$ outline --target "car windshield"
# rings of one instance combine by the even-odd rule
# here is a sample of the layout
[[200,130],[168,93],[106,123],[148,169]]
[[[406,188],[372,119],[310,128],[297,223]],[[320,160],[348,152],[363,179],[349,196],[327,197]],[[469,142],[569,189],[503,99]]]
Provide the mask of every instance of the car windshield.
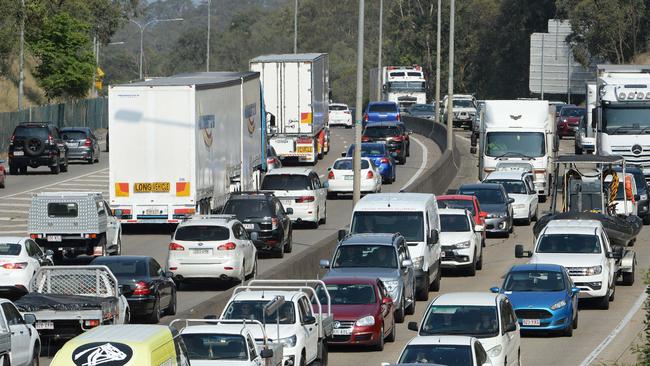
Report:
[[47,127],[37,127],[17,126],[13,134],[18,138],[35,138],[39,139],[44,140],[48,138],[49,132]]
[[[375,144],[362,144],[361,153],[362,156],[386,156],[386,150],[385,145],[379,144],[373,143]],[[352,144],[348,150],[347,156],[352,156],[355,146]]]
[[420,335],[436,335],[440,334],[449,335],[461,335],[474,336],[479,338],[497,336],[499,329],[498,318],[495,306],[445,305],[431,305],[428,311],[420,331]]
[[585,115],[586,111],[584,108],[562,108],[561,113],[560,111],[560,116],[567,117],[580,117],[584,115]]
[[400,132],[399,128],[395,127],[367,127],[363,135],[369,137],[378,138],[399,136]]
[[187,349],[189,357],[191,361],[198,360],[248,360],[246,343],[244,337],[240,335],[207,333],[209,334],[193,333],[187,333],[181,335]]
[[266,199],[230,199],[225,205],[223,211],[224,214],[233,214],[240,219],[249,218],[269,217],[273,216],[270,204]]
[[537,253],[578,253],[582,254],[597,253],[601,253],[601,247],[597,235],[585,234],[548,234],[542,236],[539,242],[537,249]]
[[565,288],[562,272],[535,270],[530,271],[518,271],[510,272],[505,279],[503,288],[505,291],[528,292],[542,292],[563,291]]
[[459,194],[476,196],[478,200],[481,205],[488,204],[505,204],[505,199],[500,189],[482,189],[478,188],[474,189],[464,189],[461,187]]
[[545,156],[545,142],[544,133],[540,132],[487,132],[486,150],[485,155],[492,157],[513,157],[532,158]]
[[[425,82],[421,81],[393,81],[388,83],[388,86],[391,91],[425,91]],[[418,75],[409,75],[412,76],[420,76]]]
[[527,194],[526,186],[523,181],[517,180],[507,180],[489,179],[483,182],[490,183],[501,184],[505,189],[508,194]]
[[276,174],[274,175],[266,175],[263,180],[262,185],[262,190],[284,190],[288,191],[293,190],[310,190],[310,179],[308,176],[299,174]]
[[343,111],[348,110],[348,107],[345,105],[329,105],[329,110],[332,111]]
[[265,317],[264,314],[264,306],[270,301],[260,301],[252,300],[250,301],[234,301],[230,303],[224,314],[224,319],[239,319],[256,320],[262,322],[267,321],[265,322],[276,324],[279,311],[279,320],[280,324],[295,324],[295,316],[293,303],[289,301],[280,306],[279,310]]
[[434,112],[434,109],[433,105],[423,104],[419,104],[411,107],[410,110],[412,112]]
[[473,360],[471,347],[467,345],[428,345],[408,345],[402,353],[398,362],[401,364],[420,364],[424,363],[428,364],[450,366],[469,366],[473,365]]
[[453,107],[456,108],[473,108],[475,107],[473,102],[469,99],[454,99],[453,102]]
[[87,138],[87,134],[83,131],[75,130],[70,130],[68,131],[61,131],[62,137],[65,140],[83,140]]
[[473,201],[468,200],[454,199],[447,199],[443,200],[439,200],[437,201],[439,208],[463,209],[470,211],[472,215],[476,215],[476,212]]
[[384,104],[371,104],[368,108],[369,113],[397,113],[398,109],[396,105],[391,103],[392,104],[388,104],[382,103]]
[[352,267],[363,268],[373,267],[382,268],[398,268],[396,252],[394,247],[386,245],[343,245],[338,247],[333,260],[332,268],[348,268]]
[[420,242],[424,241],[423,218],[422,212],[387,211],[356,211],[353,215],[351,229],[351,233],[355,234],[362,233],[394,233],[399,232],[409,242]]
[[[375,304],[376,302],[375,290],[373,286],[368,284],[325,284],[330,297],[332,305],[358,305]],[[321,304],[327,304],[327,298],[322,287],[318,287],[316,291]]]
[[[96,257],[98,258],[91,263],[94,265],[106,265],[116,277],[127,277],[131,278],[136,277],[147,277],[147,259],[125,259],[115,260],[116,257]],[[108,260],[104,260],[101,258],[108,258]]]
[[440,214],[440,226],[442,232],[465,232],[470,231],[469,221],[465,215],[451,214]]
[[20,254],[22,247],[20,244],[8,243],[0,243],[0,255],[5,256],[16,256]]
[[[335,162],[333,166],[334,171],[335,170],[352,170],[353,168],[353,160],[351,159],[340,159]],[[368,160],[362,159],[361,162],[361,169],[369,169],[369,164]]]
[[230,231],[227,227],[212,225],[189,225],[187,226],[180,226],[176,231],[175,240],[184,241],[218,241],[230,239]]

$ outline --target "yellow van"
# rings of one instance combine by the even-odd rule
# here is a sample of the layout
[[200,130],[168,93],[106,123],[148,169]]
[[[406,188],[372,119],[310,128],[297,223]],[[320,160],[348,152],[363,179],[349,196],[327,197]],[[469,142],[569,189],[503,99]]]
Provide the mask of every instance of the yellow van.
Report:
[[164,325],[143,325],[130,324],[126,325],[107,325],[94,328],[70,340],[58,351],[50,364],[52,366],[91,366],[100,365],[123,366],[189,366],[190,364],[185,345],[176,330]]

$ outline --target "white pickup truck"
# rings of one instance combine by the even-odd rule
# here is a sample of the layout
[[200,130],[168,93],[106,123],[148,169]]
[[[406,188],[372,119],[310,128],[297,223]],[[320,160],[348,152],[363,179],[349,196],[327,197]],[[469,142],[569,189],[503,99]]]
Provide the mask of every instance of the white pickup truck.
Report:
[[579,298],[597,298],[601,309],[609,309],[609,302],[614,300],[616,282],[621,276],[623,285],[631,286],[634,282],[634,275],[636,263],[636,256],[635,252],[620,246],[611,245],[600,221],[594,220],[551,220],[539,234],[533,251],[525,251],[523,245],[515,245],[515,254],[516,258],[531,257],[530,263],[546,263],[562,265],[568,270],[570,276],[576,287],[580,288]]
[[[192,364],[205,365],[212,364],[217,360],[229,366],[281,366],[283,357],[283,345],[269,342],[263,323],[255,320],[237,319],[228,320],[220,319],[176,319],[169,324],[173,327],[181,325],[180,334],[188,350],[188,355]],[[252,329],[260,329],[263,335],[263,340],[257,341]]]
[[[271,335],[271,342],[283,344],[283,365],[306,365],[318,360],[321,365],[326,365],[328,356],[327,341],[332,335],[333,327],[333,315],[331,311],[331,300],[324,283],[318,280],[251,280],[247,286],[240,286],[235,289],[221,315],[221,319],[241,319],[256,320],[262,322],[265,332]],[[317,287],[324,289],[323,293],[327,299],[327,303],[322,305],[315,291]],[[252,329],[257,342],[264,338],[264,333],[260,330]]]

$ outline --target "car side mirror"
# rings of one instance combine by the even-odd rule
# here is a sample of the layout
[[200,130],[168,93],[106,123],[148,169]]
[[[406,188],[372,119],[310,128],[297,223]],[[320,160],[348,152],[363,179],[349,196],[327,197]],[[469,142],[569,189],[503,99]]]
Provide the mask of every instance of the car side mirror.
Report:
[[580,288],[574,287],[571,289],[572,295],[576,295],[581,291]]
[[295,212],[294,211],[293,208],[286,208],[285,211],[286,214],[291,215]]
[[404,269],[413,267],[413,263],[412,260],[408,259],[406,259],[401,262],[402,269],[403,267]]
[[348,234],[348,231],[344,229],[340,229],[339,231],[338,229],[338,241],[340,241],[345,238]]
[[439,239],[439,234],[437,230],[436,229],[432,229],[430,232],[428,239],[428,244],[431,245],[438,243]]
[[513,322],[511,322],[506,326],[505,331],[507,333],[509,333],[517,330],[517,323]]
[[274,354],[272,349],[262,349],[260,352],[260,357],[263,359],[272,358]]
[[494,293],[498,293],[500,292],[500,288],[498,287],[491,287],[490,290],[490,292]]
[[409,322],[407,326],[409,330],[413,331],[418,332],[419,330],[417,322]]
[[389,305],[393,303],[392,299],[389,297],[386,297],[382,298],[382,304],[387,305]]
[[25,324],[30,325],[34,325],[36,322],[36,318],[34,314],[28,313],[26,314],[24,314],[23,317]]
[[513,198],[508,198],[508,203],[511,204],[515,202],[515,199]]
[[475,231],[478,232],[483,232],[484,230],[485,229],[483,225],[475,225],[474,228]]
[[530,251],[526,251],[524,250],[524,246],[520,244],[516,244],[518,245],[515,245],[515,257],[518,258],[532,257],[532,252]]
[[303,324],[306,325],[311,325],[316,323],[316,318],[312,316],[306,316],[304,319]]
[[321,259],[319,262],[319,266],[324,269],[328,269],[330,266],[330,261],[326,259]]
[[341,157],[346,157],[347,153],[348,152],[342,152],[341,155]]

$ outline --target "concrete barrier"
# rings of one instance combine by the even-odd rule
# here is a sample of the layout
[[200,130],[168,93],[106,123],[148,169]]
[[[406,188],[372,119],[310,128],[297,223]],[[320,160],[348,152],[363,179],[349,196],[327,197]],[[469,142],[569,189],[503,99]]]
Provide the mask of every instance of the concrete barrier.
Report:
[[[404,121],[408,128],[421,135],[432,139],[440,148],[443,153],[433,167],[412,183],[406,191],[411,192],[443,194],[456,175],[460,161],[460,153],[456,150],[446,151],[446,127],[428,120],[406,117]],[[287,259],[279,265],[272,269],[263,273],[263,279],[286,279],[317,278],[322,272],[319,267],[319,259],[331,258],[337,243],[337,234],[332,234],[292,257]],[[178,313],[175,318],[198,318],[208,315],[220,315],[234,289],[231,289],[220,293],[212,298],[186,311]],[[168,323],[172,320],[165,319],[164,323]]]

